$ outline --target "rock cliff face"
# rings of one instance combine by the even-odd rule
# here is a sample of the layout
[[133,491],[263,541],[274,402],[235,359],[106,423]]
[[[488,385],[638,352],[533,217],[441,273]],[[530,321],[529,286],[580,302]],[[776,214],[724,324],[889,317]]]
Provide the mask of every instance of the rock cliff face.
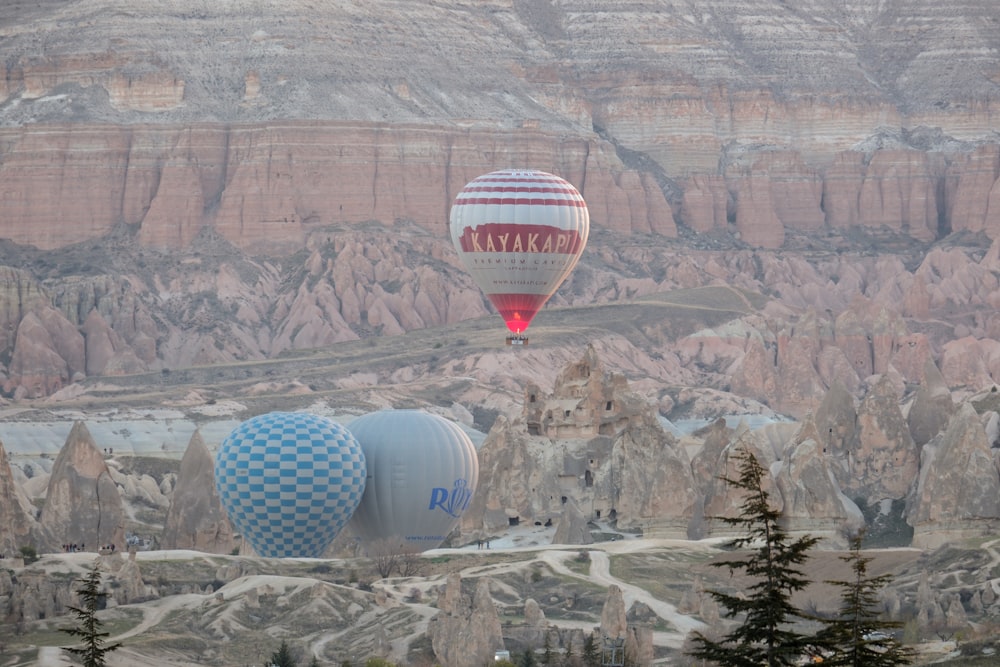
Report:
[[[497,167],[530,166],[557,172],[581,189],[596,231],[580,266],[553,304],[590,304],[721,282],[764,294],[781,306],[732,326],[744,333],[702,331],[685,344],[684,379],[737,394],[802,417],[836,381],[857,398],[871,374],[889,374],[916,385],[929,358],[939,367],[950,389],[977,390],[1000,374],[998,246],[983,254],[984,242],[1000,237],[1000,150],[996,141],[998,45],[987,25],[1000,19],[1000,9],[991,0],[961,0],[944,9],[934,0],[848,9],[813,0],[790,7],[776,0],[624,6],[538,2],[436,3],[405,8],[381,0],[333,8],[301,0],[214,7],[190,0],[138,0],[124,13],[110,0],[13,7],[4,17],[0,64],[0,238],[5,238],[0,271],[0,377],[5,397],[18,400],[52,395],[81,379],[273,357],[281,352],[446,324],[486,314],[490,307],[456,264],[445,230],[451,198],[470,178]],[[657,345],[678,342],[659,324]]]
[[[496,167],[537,166],[559,172],[581,189],[599,226],[633,232],[676,235],[676,223],[699,232],[718,230],[760,247],[781,247],[789,232],[825,232],[858,226],[901,233],[923,242],[963,229],[997,236],[999,220],[989,205],[999,172],[995,138],[997,45],[980,25],[999,16],[989,0],[963,0],[944,13],[932,0],[851,12],[814,0],[791,9],[776,0],[751,0],[708,7],[692,0],[609,10],[602,5],[502,2],[473,6],[451,1],[404,10],[383,1],[337,9],[294,0],[277,8],[257,2],[245,11],[175,0],[165,4],[144,0],[104,22],[89,21],[109,0],[92,0],[9,17],[5,24],[6,57],[0,73],[0,172],[6,206],[0,236],[49,249],[99,238],[119,224],[137,226],[144,247],[188,247],[206,226],[243,248],[287,253],[300,247],[308,230],[337,222],[407,219],[441,234],[450,198],[469,178]],[[192,38],[204,49],[196,60],[189,55]]]
[[[47,250],[99,239],[122,224],[135,228],[140,245],[156,249],[190,248],[203,228],[211,230],[240,249],[259,254],[289,255],[303,248],[310,233],[337,224],[410,220],[438,235],[445,236],[448,209],[455,195],[469,180],[485,172],[513,165],[541,165],[582,186],[592,217],[606,228],[677,236],[667,201],[653,179],[623,166],[609,147],[589,136],[571,140],[534,130],[461,131],[429,126],[287,121],[264,124],[194,128],[173,125],[131,128],[72,125],[0,129],[0,173],[6,192],[4,221],[0,222],[0,237]],[[44,191],[57,193],[41,200],[35,193]]]
[[1000,236],[1000,218],[990,214],[990,203],[1000,169],[1000,156],[994,144],[934,147],[945,154],[932,160],[919,146],[839,151],[815,167],[806,164],[798,146],[772,151],[749,168],[677,179],[674,186],[662,189],[653,174],[620,157],[606,140],[585,132],[576,138],[529,128],[454,129],[449,127],[288,120],[254,124],[198,127],[171,124],[130,128],[72,124],[0,128],[0,179],[5,183],[5,211],[0,233],[15,242],[49,250],[100,239],[123,224],[134,230],[143,248],[175,250],[189,248],[206,228],[251,253],[286,255],[301,249],[310,233],[337,224],[409,220],[438,235],[445,236],[448,207],[456,193],[474,176],[508,166],[542,166],[571,180],[586,198],[593,225],[616,231],[678,237],[677,225],[702,233],[718,231],[752,247],[785,247],[788,233],[830,236],[857,228],[929,242],[960,231]]

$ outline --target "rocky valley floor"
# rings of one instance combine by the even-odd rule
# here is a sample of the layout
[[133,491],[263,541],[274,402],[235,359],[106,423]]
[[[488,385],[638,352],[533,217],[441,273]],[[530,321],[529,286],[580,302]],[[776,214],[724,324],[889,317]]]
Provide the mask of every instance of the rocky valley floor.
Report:
[[[547,544],[552,530],[522,529],[494,539],[489,549],[472,546],[426,552],[413,576],[379,578],[367,559],[273,560],[182,551],[138,552],[134,561],[151,593],[149,599],[107,609],[100,614],[103,627],[124,647],[110,655],[109,667],[175,667],[260,664],[285,638],[305,661],[315,655],[321,664],[362,663],[365,658],[379,654],[401,664],[434,665],[427,629],[452,575],[458,574],[466,591],[485,578],[509,647],[519,650],[535,641],[541,649],[546,633],[589,632],[598,626],[616,588],[631,624],[650,628],[656,664],[683,664],[684,638],[690,630],[707,629],[700,589],[739,585],[708,564],[721,554],[718,541],[697,542],[641,539],[620,535],[621,539],[581,546]],[[57,630],[70,624],[67,616],[5,625],[0,628],[0,665],[52,667],[75,664],[58,647],[67,645],[67,636]],[[1000,608],[993,606],[973,621],[972,631],[942,639],[930,632],[918,645],[918,663],[986,664],[996,638],[988,633]],[[920,580],[941,556],[908,549],[873,551],[872,574],[893,573],[892,589],[904,599],[901,618],[913,611],[904,598],[916,596]],[[13,577],[64,581],[80,576],[96,561],[113,574],[129,556],[75,553],[43,555],[39,562],[12,571]],[[948,556],[955,589],[1000,567],[996,541],[953,549]],[[816,551],[805,571],[814,582],[843,578],[848,573],[837,552]],[[830,613],[837,599],[829,587],[819,582],[805,590],[796,602],[817,613]]]

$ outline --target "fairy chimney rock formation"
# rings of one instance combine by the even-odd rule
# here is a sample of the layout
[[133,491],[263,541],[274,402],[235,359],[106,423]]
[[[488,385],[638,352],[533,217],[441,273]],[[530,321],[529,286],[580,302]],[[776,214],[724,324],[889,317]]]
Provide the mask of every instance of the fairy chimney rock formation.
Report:
[[652,413],[646,413],[630,419],[626,427],[614,441],[611,463],[607,472],[611,479],[611,505],[610,512],[620,528],[640,527],[647,536],[685,538],[695,509],[698,490],[688,454],[672,435],[666,432]]
[[121,548],[124,544],[124,529],[125,515],[123,503],[117,486],[100,451],[83,422],[76,421],[54,463],[37,532],[37,548],[41,551],[58,551],[66,544],[74,544],[94,552],[102,545],[114,544]]
[[552,544],[576,544],[583,545],[593,543],[593,537],[590,531],[587,521],[576,502],[568,499],[556,525],[556,530],[552,540]]
[[845,525],[855,532],[866,524],[860,509],[841,492],[828,467],[829,458],[816,440],[809,438],[798,444],[786,454],[786,459],[775,478],[783,502],[782,517],[794,525],[796,529],[836,534]]
[[922,548],[935,548],[952,539],[984,534],[1000,516],[1000,477],[983,427],[973,407],[968,403],[963,403],[952,418],[946,430],[924,446],[921,451],[921,474],[908,504],[907,521],[914,529],[913,545]]
[[888,499],[901,499],[906,495],[918,472],[919,454],[899,405],[898,393],[892,381],[887,375],[882,375],[874,384],[859,406],[857,414],[857,425],[854,436],[838,466],[833,467],[841,488],[851,497],[863,497],[870,505]]
[[622,589],[615,584],[611,584],[608,588],[608,595],[604,600],[604,606],[601,610],[601,641],[618,639],[624,641],[628,634],[628,618],[625,611],[625,597],[622,593]]
[[[121,552],[117,551],[110,555],[101,556],[106,568],[113,573],[112,576],[117,584],[110,587],[110,597],[118,604],[130,604],[158,597],[155,586],[145,584],[134,551],[130,551],[128,557],[124,558]],[[116,561],[113,567],[107,566],[107,561]]]
[[608,587],[606,600],[602,609],[600,627],[602,636],[610,638],[625,638],[627,630],[627,620],[626,609],[622,589],[618,586],[613,584]]
[[167,514],[163,536],[163,547],[170,549],[192,549],[212,553],[229,554],[236,544],[233,529],[223,508],[215,486],[214,471],[214,461],[199,431],[194,431],[181,462],[177,480]]
[[492,662],[496,651],[504,648],[500,619],[490,593],[490,579],[484,576],[477,580],[475,592],[471,599],[462,593],[462,577],[454,572],[448,578],[445,588],[438,600],[439,613],[428,623],[428,632],[436,658],[443,667],[467,667],[471,665],[484,665]]
[[34,516],[27,511],[26,500],[14,481],[4,445],[0,441],[0,554],[7,558],[13,557],[21,546],[28,546],[30,539],[30,534],[35,525]]
[[543,645],[549,628],[543,611],[538,602],[532,598],[527,598],[524,604],[524,625],[518,633],[518,639],[524,644],[528,646],[539,646]]
[[915,395],[907,415],[907,420],[911,435],[917,446],[921,447],[946,428],[955,408],[951,393],[943,376],[932,360],[926,360],[924,367],[923,380]]
[[846,452],[848,448],[854,439],[856,427],[857,413],[852,396],[840,382],[834,382],[826,392],[812,419],[815,426],[817,440],[826,452],[833,453]]

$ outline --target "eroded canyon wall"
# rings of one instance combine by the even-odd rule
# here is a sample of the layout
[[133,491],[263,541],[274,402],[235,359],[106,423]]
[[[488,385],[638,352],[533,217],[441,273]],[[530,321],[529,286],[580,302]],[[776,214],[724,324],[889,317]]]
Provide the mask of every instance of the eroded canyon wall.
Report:
[[678,237],[678,224],[698,233],[717,232],[757,248],[785,247],[787,234],[819,236],[857,229],[898,235],[927,244],[959,230],[999,236],[1000,145],[986,143],[945,152],[906,147],[840,151],[823,164],[809,164],[795,147],[767,150],[717,172],[693,174],[663,187],[654,171],[626,167],[612,145],[596,136],[562,137],[531,129],[457,131],[441,127],[289,121],[256,125],[141,126],[131,127],[60,125],[0,129],[0,179],[3,205],[0,236],[47,250],[100,238],[122,224],[137,228],[141,245],[163,249],[187,249],[202,229],[211,229],[242,250],[256,254],[289,254],[303,247],[310,231],[334,224],[409,220],[442,237],[446,237],[448,210],[455,194],[471,179],[490,170],[515,166],[539,168],[563,175],[582,191],[596,226],[622,232]]

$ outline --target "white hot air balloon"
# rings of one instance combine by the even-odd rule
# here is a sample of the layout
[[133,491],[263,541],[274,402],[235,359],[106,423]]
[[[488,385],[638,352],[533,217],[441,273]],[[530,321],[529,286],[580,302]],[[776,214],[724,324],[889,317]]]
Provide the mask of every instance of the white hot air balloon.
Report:
[[542,171],[507,169],[483,175],[468,183],[457,196],[450,211],[450,229],[453,242],[461,262],[501,315],[512,334],[510,341],[524,341],[523,335],[532,319],[565,280],[577,263],[586,245],[589,234],[589,213],[583,198],[574,186],[560,177]]
[[367,469],[365,491],[350,523],[351,529],[362,539],[367,549],[397,549],[401,552],[419,552],[438,547],[453,529],[475,493],[478,480],[478,455],[470,438],[458,425],[442,417],[418,410],[384,410],[359,417],[347,425],[364,452]]

